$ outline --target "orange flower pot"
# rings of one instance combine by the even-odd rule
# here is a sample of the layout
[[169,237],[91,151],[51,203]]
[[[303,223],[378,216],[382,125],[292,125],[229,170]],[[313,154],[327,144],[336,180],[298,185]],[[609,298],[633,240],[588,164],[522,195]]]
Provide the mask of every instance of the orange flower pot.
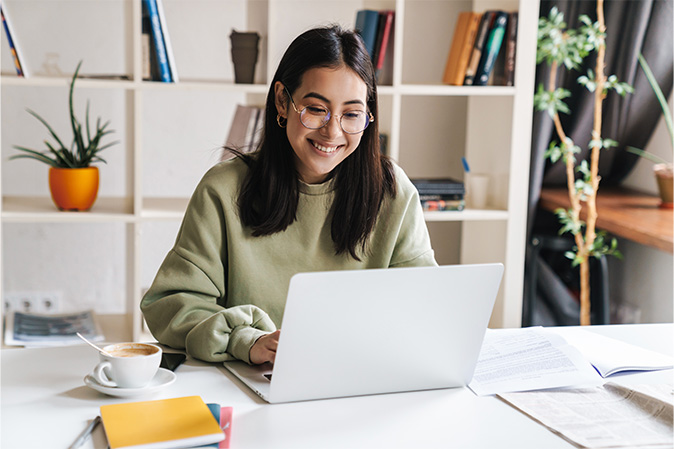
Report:
[[49,171],[49,183],[52,200],[59,209],[67,211],[85,211],[90,209],[93,205],[97,197],[99,182],[99,172],[97,167],[75,168],[57,168],[51,167]]

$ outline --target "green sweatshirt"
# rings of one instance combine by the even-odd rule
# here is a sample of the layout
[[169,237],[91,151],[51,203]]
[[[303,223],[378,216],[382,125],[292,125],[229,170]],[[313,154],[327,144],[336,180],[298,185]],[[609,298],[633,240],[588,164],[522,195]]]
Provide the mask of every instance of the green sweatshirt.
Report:
[[417,192],[401,168],[394,166],[398,192],[395,199],[386,197],[369,241],[369,251],[358,261],[347,254],[336,255],[331,235],[331,205],[334,195],[333,181],[315,185],[301,184],[300,197],[295,221],[285,231],[266,236],[253,237],[249,228],[243,227],[238,217],[238,192],[248,168],[242,160],[236,158],[216,165],[208,171],[198,185],[189,203],[174,246],[166,256],[151,287],[141,302],[141,308],[150,330],[160,343],[177,348],[185,348],[190,355],[206,361],[223,361],[237,358],[250,364],[249,351],[257,338],[280,327],[290,279],[295,274],[300,272],[436,265]]

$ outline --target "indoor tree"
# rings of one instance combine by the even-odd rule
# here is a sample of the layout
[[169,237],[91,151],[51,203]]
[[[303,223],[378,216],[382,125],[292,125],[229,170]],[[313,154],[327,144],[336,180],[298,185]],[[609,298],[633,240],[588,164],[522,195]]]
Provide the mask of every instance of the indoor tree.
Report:
[[[619,82],[615,75],[605,76],[605,40],[606,32],[603,9],[603,0],[597,0],[597,19],[594,23],[586,14],[579,17],[580,26],[576,29],[567,29],[563,14],[553,7],[548,16],[539,18],[537,42],[537,63],[546,62],[550,68],[546,87],[540,84],[534,98],[535,109],[547,112],[554,122],[555,131],[559,140],[551,142],[545,156],[555,163],[561,159],[565,165],[570,209],[556,209],[556,214],[561,224],[560,234],[568,232],[572,234],[575,242],[574,248],[566,254],[580,270],[580,325],[590,325],[590,277],[589,258],[609,254],[620,256],[615,238],[608,242],[605,233],[595,231],[597,216],[596,200],[600,182],[598,173],[600,150],[618,146],[614,140],[602,137],[602,102],[611,90],[622,96],[633,90],[628,84]],[[577,81],[593,94],[593,127],[588,146],[591,160],[576,161],[576,156],[582,149],[565,133],[559,113],[572,114],[565,100],[572,95],[568,90],[556,86],[558,69],[578,70],[587,56],[596,54],[595,70],[588,70],[587,74],[578,77]],[[586,208],[587,215],[586,222],[580,219],[582,208]]]

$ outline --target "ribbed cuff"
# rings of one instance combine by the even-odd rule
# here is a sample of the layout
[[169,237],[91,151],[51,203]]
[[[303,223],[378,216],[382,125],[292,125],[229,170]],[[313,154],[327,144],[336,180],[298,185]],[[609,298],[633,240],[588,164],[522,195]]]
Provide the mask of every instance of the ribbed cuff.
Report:
[[247,326],[240,326],[232,330],[227,348],[227,352],[234,357],[251,365],[250,358],[250,349],[261,336],[271,333],[270,332]]

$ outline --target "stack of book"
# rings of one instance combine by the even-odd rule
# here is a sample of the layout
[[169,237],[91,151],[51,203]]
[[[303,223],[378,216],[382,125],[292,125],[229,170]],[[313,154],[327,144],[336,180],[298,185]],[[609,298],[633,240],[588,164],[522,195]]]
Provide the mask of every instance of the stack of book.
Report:
[[451,85],[485,85],[489,84],[510,86],[514,85],[514,77],[517,31],[518,13],[495,10],[489,10],[481,14],[470,11],[461,13],[457,20],[443,79],[443,83]]
[[455,180],[451,178],[437,178],[433,179],[410,179],[418,191],[422,207],[424,211],[460,211],[464,209],[465,205],[465,188],[463,182]]
[[178,82],[178,76],[166,22],[162,0],[143,0],[142,7],[142,25],[143,79],[148,80],[167,82]]
[[173,398],[124,403],[108,404],[100,407],[101,418],[110,449],[126,449],[139,448],[152,449],[196,447],[230,448],[229,441],[231,433],[232,407],[222,407],[218,404],[212,403],[206,404],[199,395]]
[[386,60],[387,50],[389,47],[388,43],[392,41],[392,32],[394,20],[394,11],[390,10],[384,10],[380,11],[367,9],[357,11],[355,25],[355,29],[362,38],[366,48],[371,58],[378,82],[381,82],[381,74]]

